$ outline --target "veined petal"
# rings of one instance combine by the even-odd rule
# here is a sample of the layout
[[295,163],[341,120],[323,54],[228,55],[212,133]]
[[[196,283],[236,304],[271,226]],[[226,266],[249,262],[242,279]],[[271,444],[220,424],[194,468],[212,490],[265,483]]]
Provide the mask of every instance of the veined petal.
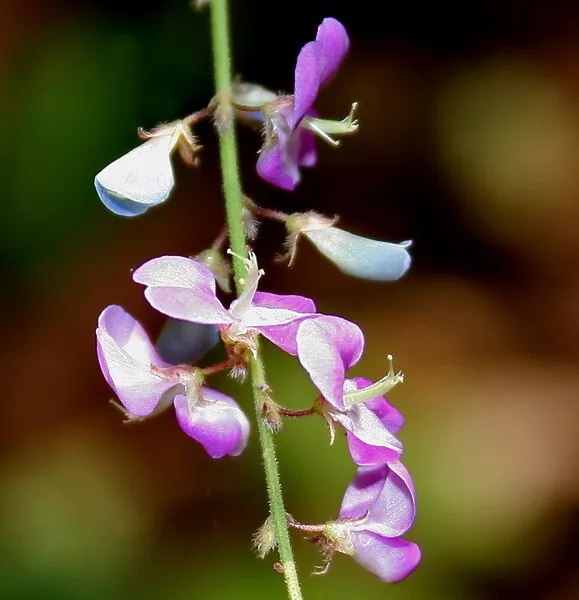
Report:
[[233,399],[212,389],[203,387],[202,392],[204,401],[190,406],[186,397],[182,395],[177,396],[174,401],[177,419],[180,426],[185,433],[200,443],[212,458],[220,458],[227,455],[236,456],[242,453],[246,446],[250,428],[249,422],[247,418]]
[[[280,295],[261,292],[257,292],[254,298],[254,306],[275,309],[287,309],[301,314],[305,319],[316,314],[316,308],[314,302],[308,298],[294,295]],[[259,332],[270,341],[284,351],[292,355],[297,355],[297,343],[296,341],[298,328],[303,319],[299,318],[283,325],[277,325],[269,327],[263,326],[258,327]]]
[[[350,434],[348,440],[352,457],[355,463],[362,466],[381,464],[386,461],[396,460],[402,453],[403,447],[400,441],[386,429],[378,416],[361,403],[350,408],[344,413],[336,412],[331,414],[332,418],[343,426]],[[351,436],[367,447],[358,447],[354,441],[354,452],[352,452]]]
[[408,530],[414,521],[416,512],[414,491],[414,487],[408,471],[398,460],[390,463],[371,467],[360,467],[353,481],[345,493],[340,512],[340,519],[354,519],[367,516],[366,520],[356,528],[374,532],[389,537],[398,537]]
[[117,345],[133,358],[144,364],[154,364],[157,366],[168,366],[158,354],[141,324],[128,313],[120,306],[115,305],[110,305],[101,312],[98,319],[98,328],[104,331],[114,340]]
[[400,536],[412,526],[416,515],[416,507],[414,485],[408,471],[399,460],[388,463],[389,472],[380,493],[369,510],[368,519],[362,529],[390,537]]
[[302,313],[282,308],[274,308],[251,306],[245,313],[242,318],[243,326],[249,328],[255,328],[276,326],[283,325],[293,322],[299,319],[303,319],[305,315]]
[[349,39],[344,27],[340,22],[333,18],[325,18],[318,28],[315,42],[318,58],[318,70],[321,86],[325,85],[334,75],[340,66],[345,56],[349,49]]
[[317,160],[317,155],[315,145],[316,139],[316,135],[312,132],[303,128],[299,128],[297,132],[294,135],[298,136],[299,141],[298,164],[303,167],[311,167],[315,165]]
[[317,97],[320,87],[320,81],[318,51],[316,46],[316,42],[310,42],[303,46],[298,56],[295,69],[294,90],[294,100],[293,121],[290,125],[293,130],[296,127],[301,119],[310,111]]
[[297,354],[301,364],[305,368],[314,384],[325,399],[338,409],[343,409],[343,389],[346,370],[358,361],[362,353],[364,345],[364,338],[362,332],[358,326],[339,317],[322,315],[317,317],[304,320],[298,328],[297,337]]
[[262,149],[258,157],[256,168],[258,174],[261,178],[275,186],[288,191],[294,190],[300,180],[300,175],[297,160],[293,161],[288,159],[286,145],[286,141],[282,141],[277,138],[272,138]]
[[264,292],[256,292],[254,298],[253,305],[259,307],[290,310],[301,313],[316,313],[316,308],[314,301],[306,297],[295,295],[281,295]]
[[160,312],[170,317],[192,322],[210,325],[229,324],[235,321],[231,315],[225,310],[214,294],[197,290],[175,287],[148,287],[145,291],[145,296],[150,305]]
[[387,464],[370,467],[360,467],[357,472],[353,481],[348,487],[344,496],[339,514],[340,519],[359,519],[368,514],[372,506],[378,497],[390,470]]
[[177,139],[172,133],[167,135],[161,135],[153,137],[107,166],[95,178],[95,187],[100,199],[107,208],[118,215],[127,216],[136,216],[145,212],[151,207],[164,202],[168,197],[174,185],[174,175],[170,155]]
[[384,581],[390,583],[402,580],[414,570],[420,561],[421,555],[419,547],[414,543],[398,537],[394,538],[388,538],[374,533],[363,531],[352,531],[352,541],[356,551],[353,557],[358,563]]
[[411,258],[407,249],[411,242],[404,242],[397,244],[371,239],[356,235],[335,227],[328,227],[302,232],[314,245],[317,249],[336,265],[344,273],[365,279],[377,281],[390,281],[397,280],[405,274],[411,264]]
[[[146,416],[152,413],[161,401],[165,402],[170,391],[177,392],[183,389],[178,380],[165,377],[151,367],[150,358],[156,358],[156,354],[148,338],[138,323],[118,306],[112,306],[105,309],[99,318],[99,326],[96,331],[97,341],[97,354],[103,375],[129,413],[136,416]],[[163,361],[158,361],[163,365]]]
[[133,272],[133,281],[151,287],[179,287],[203,291],[215,294],[216,287],[215,278],[210,269],[200,262],[181,256],[162,256],[147,261]]

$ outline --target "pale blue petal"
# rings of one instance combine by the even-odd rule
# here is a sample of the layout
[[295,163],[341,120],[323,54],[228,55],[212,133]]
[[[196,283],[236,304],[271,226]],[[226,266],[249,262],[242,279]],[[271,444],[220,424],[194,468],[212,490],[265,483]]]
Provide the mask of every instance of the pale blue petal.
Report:
[[342,271],[347,274],[364,279],[378,281],[390,281],[397,280],[405,274],[411,264],[411,258],[407,249],[411,243],[407,241],[397,244],[365,238],[345,231],[335,227],[328,227],[302,232],[316,247],[322,253]]
[[174,185],[174,175],[170,155],[175,142],[175,135],[164,135],[154,137],[132,150],[104,168],[95,178],[95,187],[100,199],[106,207],[114,213],[123,216],[136,216],[144,213],[152,206],[158,205],[166,200],[170,194]]

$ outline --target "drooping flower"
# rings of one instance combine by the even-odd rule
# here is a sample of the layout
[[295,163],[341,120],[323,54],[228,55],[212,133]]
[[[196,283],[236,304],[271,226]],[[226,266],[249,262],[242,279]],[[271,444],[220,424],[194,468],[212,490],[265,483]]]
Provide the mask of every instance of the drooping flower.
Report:
[[172,365],[164,361],[158,354],[143,328],[136,320],[119,306],[113,305],[106,308],[99,317],[96,331],[98,360],[105,379],[114,391],[125,410],[129,420],[137,420],[159,413],[173,404],[179,426],[188,435],[200,443],[212,458],[220,458],[227,455],[237,456],[245,449],[249,433],[249,422],[235,401],[231,398],[204,385],[202,371],[187,365]]
[[393,281],[402,277],[409,268],[411,261],[408,249],[412,242],[405,241],[398,244],[367,238],[350,233],[335,226],[337,219],[329,219],[313,212],[291,215],[285,223],[289,234],[287,243],[289,247],[290,264],[295,255],[299,236],[303,235],[327,258],[335,264],[342,272],[359,278],[376,281]]
[[316,314],[316,307],[312,300],[301,296],[272,294],[257,292],[258,282],[263,272],[259,270],[254,254],[248,259],[243,259],[247,270],[243,294],[226,309],[217,297],[214,275],[206,266],[195,260],[177,256],[165,256],[150,260],[134,271],[133,280],[146,286],[145,297],[154,308],[170,317],[196,323],[218,325],[225,342],[231,344],[240,343],[255,352],[255,335],[261,334],[286,352],[295,354],[297,328],[301,321]]
[[345,493],[338,520],[325,525],[323,533],[323,548],[330,560],[333,552],[341,552],[350,555],[361,565],[384,581],[393,582],[401,580],[416,568],[420,560],[421,555],[419,547],[414,543],[400,538],[414,523],[416,509],[413,483],[407,470],[399,461],[375,467],[361,467]]
[[162,203],[169,197],[175,182],[171,158],[172,153],[177,147],[183,156],[191,161],[198,147],[187,125],[180,121],[162,125],[150,133],[142,135],[149,139],[107,166],[96,175],[94,183],[98,195],[105,206],[115,214],[131,217],[143,214],[151,207]]
[[348,117],[341,121],[318,119],[313,107],[319,91],[336,73],[349,48],[349,38],[342,24],[334,18],[325,18],[319,26],[315,40],[306,44],[299,53],[295,70],[294,94],[278,96],[262,87],[249,84],[239,84],[234,90],[234,101],[244,119],[264,123],[264,143],[257,162],[257,172],[265,180],[281,189],[294,190],[300,179],[300,167],[311,167],[316,163],[315,136],[320,136],[332,145],[339,145],[331,136],[351,133],[357,130],[357,123],[354,117],[355,103]]
[[402,418],[399,412],[388,404],[382,395],[402,380],[402,373],[394,373],[392,366],[386,376],[376,383],[360,378],[346,379],[346,371],[359,361],[364,347],[364,339],[361,330],[352,323],[336,317],[320,315],[316,318],[305,320],[299,325],[296,338],[297,356],[324,400],[321,411],[330,426],[332,440],[334,435],[334,423],[338,423],[347,431],[350,450],[354,463],[361,465],[373,465],[396,459],[402,454],[403,446],[395,435],[402,425]]

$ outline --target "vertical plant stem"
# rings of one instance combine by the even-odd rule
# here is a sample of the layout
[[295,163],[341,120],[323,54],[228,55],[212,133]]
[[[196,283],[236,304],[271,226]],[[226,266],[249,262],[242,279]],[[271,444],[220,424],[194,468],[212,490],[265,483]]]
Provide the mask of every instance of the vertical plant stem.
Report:
[[[219,132],[220,157],[226,209],[226,218],[229,231],[230,245],[233,252],[241,256],[246,256],[246,243],[243,222],[243,194],[240,181],[237,145],[231,98],[232,68],[228,4],[227,0],[211,0],[211,20],[216,94],[219,102],[217,127]],[[273,435],[263,418],[262,412],[264,403],[268,398],[268,388],[265,375],[265,369],[258,350],[258,354],[249,361],[252,388],[271,516],[275,530],[278,550],[288,594],[290,600],[303,600],[299,582],[288,529]],[[234,257],[234,270],[236,290],[239,296],[243,288],[244,267],[241,261]]]

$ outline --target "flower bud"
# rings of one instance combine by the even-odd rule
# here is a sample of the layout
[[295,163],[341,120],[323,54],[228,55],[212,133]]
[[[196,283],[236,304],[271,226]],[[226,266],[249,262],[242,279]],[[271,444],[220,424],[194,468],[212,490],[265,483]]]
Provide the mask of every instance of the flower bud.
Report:
[[290,254],[293,255],[298,234],[302,234],[327,258],[335,264],[342,272],[359,278],[376,281],[395,281],[404,275],[410,266],[411,258],[407,249],[411,245],[412,241],[407,241],[396,244],[367,238],[350,233],[334,226],[337,219],[329,219],[315,213],[307,213],[291,216],[286,223],[289,233]]
[[95,178],[96,191],[104,205],[114,213],[123,216],[136,216],[144,213],[152,206],[158,205],[166,200],[172,191],[175,182],[173,168],[171,162],[171,153],[178,145],[183,156],[192,158],[198,149],[190,132],[184,123],[178,122],[160,126],[151,133],[141,133],[148,140],[104,168]]
[[168,319],[163,328],[155,345],[156,350],[163,360],[171,364],[194,364],[207,352],[216,345],[219,339],[218,326],[201,324],[177,319]]
[[193,259],[203,264],[208,267],[215,277],[217,283],[222,290],[227,293],[231,293],[231,282],[230,284],[231,267],[229,262],[219,250],[215,248],[209,248],[196,255]]

